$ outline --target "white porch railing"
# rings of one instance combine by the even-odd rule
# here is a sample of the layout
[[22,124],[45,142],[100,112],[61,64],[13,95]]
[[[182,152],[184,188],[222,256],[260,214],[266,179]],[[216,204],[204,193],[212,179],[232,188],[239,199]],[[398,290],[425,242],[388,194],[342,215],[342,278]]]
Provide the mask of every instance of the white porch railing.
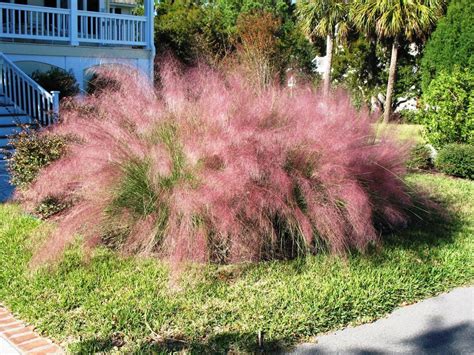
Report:
[[147,17],[104,13],[98,12],[78,11],[77,8],[67,9],[50,8],[46,7],[0,3],[0,38],[61,41],[68,42],[73,45],[77,45],[81,42],[88,43],[143,46],[147,45],[147,38],[152,38],[146,34],[147,29]]
[[39,85],[12,62],[0,51],[0,92],[19,109],[25,114],[31,117],[33,123],[43,126],[47,126],[53,123],[57,120],[59,111],[59,92],[48,92]]
[[141,16],[123,15],[110,14],[97,12],[92,12],[78,11],[78,26],[79,24],[78,38],[79,42],[105,43],[110,44],[145,45],[146,45],[145,31],[146,27],[146,18]]

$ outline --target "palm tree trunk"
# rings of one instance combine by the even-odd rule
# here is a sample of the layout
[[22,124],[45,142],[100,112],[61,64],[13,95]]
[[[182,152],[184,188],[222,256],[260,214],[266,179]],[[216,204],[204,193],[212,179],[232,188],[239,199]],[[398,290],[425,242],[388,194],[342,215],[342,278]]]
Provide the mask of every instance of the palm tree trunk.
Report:
[[333,55],[333,46],[334,40],[333,36],[330,34],[328,36],[327,34],[326,53],[326,66],[323,78],[324,82],[324,93],[327,94],[329,93],[331,78],[332,59]]
[[386,96],[384,108],[384,115],[383,122],[388,123],[391,116],[391,111],[393,91],[394,86],[396,78],[396,71],[398,51],[398,41],[394,40],[392,47],[391,58],[389,72],[389,76],[388,80]]

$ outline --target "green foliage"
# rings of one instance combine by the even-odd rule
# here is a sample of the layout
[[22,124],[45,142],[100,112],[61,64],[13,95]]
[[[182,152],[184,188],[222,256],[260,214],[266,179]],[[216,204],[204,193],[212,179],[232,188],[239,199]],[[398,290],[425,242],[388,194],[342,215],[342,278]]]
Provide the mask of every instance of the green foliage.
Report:
[[446,173],[446,174],[463,178],[474,180],[474,145],[468,144],[449,144],[443,147],[439,152],[435,161],[436,168],[442,172]]
[[284,262],[267,262],[256,265],[210,266],[201,271],[191,267],[183,272],[177,289],[170,289],[169,269],[165,263],[141,257],[126,257],[102,248],[84,262],[80,248],[70,249],[62,262],[52,269],[42,269],[33,274],[28,269],[32,246],[41,236],[40,231],[48,225],[21,213],[15,205],[0,205],[0,300],[14,313],[37,328],[43,334],[67,345],[70,353],[166,353],[186,350],[190,353],[252,353],[262,351],[256,348],[256,335],[259,330],[265,331],[265,352],[274,352],[278,346],[287,346],[317,334],[355,324],[365,323],[383,317],[403,303],[411,303],[461,285],[471,284],[474,279],[472,264],[472,228],[474,221],[474,182],[435,175],[415,175],[410,178],[411,184],[420,184],[435,193],[437,198],[448,207],[453,216],[447,221],[435,215],[423,223],[385,240],[383,249],[363,256],[355,254],[343,260],[322,254]]
[[411,149],[409,158],[407,161],[407,168],[410,170],[430,170],[433,166],[433,162],[431,156],[431,151],[430,147],[422,143],[420,143]]
[[66,71],[60,68],[54,67],[49,70],[45,72],[36,71],[32,73],[32,79],[34,80],[46,90],[49,92],[52,91],[60,91],[60,96],[61,98],[74,96],[78,94],[80,90],[76,79],[71,71]]
[[384,82],[382,77],[383,65],[378,54],[377,45],[376,41],[369,40],[364,36],[357,34],[351,34],[346,45],[338,49],[333,59],[332,70],[332,75],[334,83],[347,89],[351,94],[354,104],[358,107],[365,106],[369,106],[371,97],[375,95],[382,89]]
[[344,0],[301,0],[297,2],[298,14],[302,29],[307,36],[312,37],[324,37],[328,36],[335,37],[337,31],[337,37],[341,38],[345,38],[349,32],[350,25],[349,22],[349,2]]
[[54,197],[49,197],[41,202],[35,209],[35,214],[42,219],[47,219],[53,216],[69,207],[70,205],[69,203],[58,198]]
[[127,165],[122,167],[124,174],[124,178],[118,186],[116,191],[112,209],[126,209],[139,216],[146,216],[154,211],[156,203],[158,199],[157,193],[154,190],[150,181],[150,165],[145,161],[141,161],[137,160],[128,162]]
[[426,35],[442,14],[444,5],[444,0],[433,0],[429,1],[419,0],[355,0],[351,9],[351,18],[356,27],[363,32],[369,34],[375,34],[378,38],[391,40],[412,42]]
[[120,89],[120,83],[112,78],[101,75],[94,73],[89,80],[87,84],[86,90],[87,94],[92,95],[99,95],[106,91],[116,91]]
[[20,188],[26,188],[36,177],[40,169],[48,165],[52,162],[60,158],[66,151],[67,140],[65,137],[57,135],[42,135],[32,131],[24,131],[18,135],[12,144],[15,150],[12,159],[9,160],[8,167],[11,174],[11,182],[16,186]]
[[401,123],[408,124],[419,124],[420,120],[420,111],[418,110],[414,110],[404,109],[399,112],[400,118]]
[[160,3],[157,9],[157,16],[155,19],[155,37],[156,47],[159,54],[163,52],[170,51],[178,58],[186,63],[191,63],[196,59],[197,51],[196,37],[201,34],[201,30],[204,26],[204,10],[196,1],[164,1]]
[[155,27],[156,48],[159,56],[166,53],[170,52],[185,64],[192,65],[198,60],[203,60],[213,65],[217,65],[222,61],[235,54],[237,44],[241,40],[238,35],[237,26],[238,19],[241,15],[258,11],[270,13],[281,22],[276,35],[277,50],[274,59],[281,75],[289,67],[300,70],[307,75],[313,72],[314,49],[295,23],[294,5],[288,0],[267,0],[263,1],[247,0],[216,0],[207,2],[194,0],[160,1],[158,6]]
[[[346,45],[338,48],[333,59],[333,69],[332,74],[334,83],[347,89],[351,94],[354,103],[357,107],[368,106],[375,103],[379,108],[383,108],[385,96],[379,98],[378,94],[384,92],[388,77],[390,53],[386,48],[384,41],[369,38],[354,32],[349,35]],[[422,46],[418,43],[418,51],[412,52],[410,48],[410,43],[405,42],[400,44],[398,52],[397,73],[397,80],[394,88],[392,104],[392,111],[405,102],[420,95],[420,75],[419,64]]]
[[442,72],[450,72],[457,66],[474,70],[474,2],[471,0],[453,0],[449,2],[446,16],[439,21],[436,29],[432,34],[426,46],[421,64],[422,72],[422,85],[423,91],[427,90],[430,82]]
[[455,68],[452,74],[444,72],[440,73],[430,84],[428,88],[424,93],[422,99],[422,104],[427,107],[421,114],[421,119],[425,127],[426,139],[436,147],[440,147],[449,143],[465,143],[474,144],[474,72],[472,71]]

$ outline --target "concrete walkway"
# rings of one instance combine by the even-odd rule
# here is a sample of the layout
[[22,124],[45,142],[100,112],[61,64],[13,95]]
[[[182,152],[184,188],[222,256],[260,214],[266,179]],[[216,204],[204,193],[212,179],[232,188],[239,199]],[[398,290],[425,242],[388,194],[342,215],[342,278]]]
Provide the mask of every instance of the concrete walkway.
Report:
[[448,293],[405,307],[396,310],[385,319],[381,319],[373,323],[346,329],[317,338],[317,343],[299,345],[291,354],[393,354],[397,353],[410,354],[474,354],[474,287],[457,288]]
[[6,169],[6,161],[2,159],[1,160],[2,155],[0,154],[0,203],[5,201],[12,196],[13,192],[13,188],[10,184],[9,181],[9,177],[8,173]]
[[16,348],[0,335],[0,354],[5,355],[16,355],[21,353],[16,349]]

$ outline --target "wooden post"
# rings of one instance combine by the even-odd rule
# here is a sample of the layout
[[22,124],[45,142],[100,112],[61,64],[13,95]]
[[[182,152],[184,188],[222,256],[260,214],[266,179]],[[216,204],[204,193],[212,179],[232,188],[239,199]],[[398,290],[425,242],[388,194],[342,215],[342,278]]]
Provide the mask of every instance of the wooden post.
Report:
[[79,45],[78,34],[78,4],[77,0],[71,0],[69,1],[70,11],[70,22],[69,20],[70,26],[69,30],[70,44],[73,46],[77,46]]

